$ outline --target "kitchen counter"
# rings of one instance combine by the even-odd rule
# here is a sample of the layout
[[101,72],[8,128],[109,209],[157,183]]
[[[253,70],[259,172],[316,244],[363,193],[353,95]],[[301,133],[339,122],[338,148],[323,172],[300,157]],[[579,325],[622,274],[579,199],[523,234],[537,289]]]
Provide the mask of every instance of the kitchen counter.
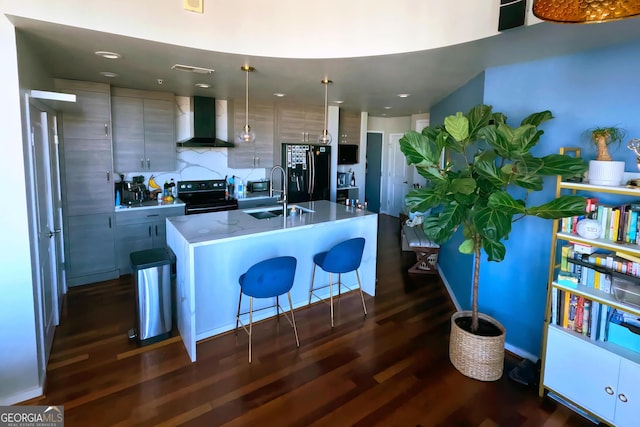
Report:
[[140,203],[135,203],[131,205],[123,205],[115,206],[115,212],[122,211],[133,209],[139,210],[146,209],[152,209],[181,206],[184,207],[185,203],[181,200],[177,198],[170,202],[159,202],[156,200],[152,200],[144,201]]
[[[290,255],[298,260],[291,296],[294,309],[307,306],[309,302],[309,290],[313,267],[313,256],[344,240],[355,237],[364,237],[366,241],[360,269],[363,291],[371,296],[375,295],[377,240],[377,214],[327,201],[315,201],[288,205],[297,206],[309,211],[293,216],[258,219],[249,214],[266,208],[216,212],[170,218],[166,220],[167,243],[176,255],[177,273],[176,280],[178,329],[192,361],[196,361],[196,342],[234,329],[239,295],[238,278],[253,264],[272,257]],[[253,314],[256,321],[275,315],[276,311],[265,307],[273,303],[268,299],[254,301],[254,309],[265,308]],[[357,283],[355,272],[342,274],[342,282],[349,287]],[[316,276],[316,284],[328,283],[328,274],[318,269]],[[320,294],[320,298],[328,298],[328,287]],[[242,300],[243,312],[249,302],[247,298]],[[327,328],[330,328],[329,314],[327,306]],[[273,209],[283,209],[280,204]]]
[[[265,219],[256,219],[244,211],[250,212],[267,209],[266,207],[227,211],[172,218],[168,220],[185,241],[191,245],[203,245],[252,236],[259,234],[274,234],[297,228],[307,228],[324,225],[338,221],[347,221],[367,216],[377,216],[377,214],[367,211],[326,201],[315,201],[290,204],[289,207],[298,206],[313,212],[307,212],[294,216],[280,217]],[[282,209],[282,204],[272,206],[273,210]]]

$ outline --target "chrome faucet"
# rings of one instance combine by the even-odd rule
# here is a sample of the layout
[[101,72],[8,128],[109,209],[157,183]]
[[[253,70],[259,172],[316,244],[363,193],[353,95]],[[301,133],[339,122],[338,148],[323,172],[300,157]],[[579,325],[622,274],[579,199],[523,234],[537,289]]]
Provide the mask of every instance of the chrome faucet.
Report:
[[[276,165],[272,167],[270,175],[270,197],[273,197],[274,192],[277,192],[281,194],[281,198],[277,203],[283,203],[283,217],[286,218],[287,212],[287,179],[285,170],[279,165]],[[280,170],[282,174],[281,189],[276,191],[273,187],[273,175],[276,170]]]

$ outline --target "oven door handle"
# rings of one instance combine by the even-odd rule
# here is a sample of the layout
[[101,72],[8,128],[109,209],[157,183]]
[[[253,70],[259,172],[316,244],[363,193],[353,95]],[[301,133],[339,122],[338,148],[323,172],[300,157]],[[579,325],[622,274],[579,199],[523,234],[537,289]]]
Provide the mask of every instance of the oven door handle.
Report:
[[214,209],[218,211],[228,210],[232,210],[237,209],[237,207],[233,205],[223,205],[225,206],[205,207],[195,208],[191,208],[187,207],[187,213],[195,213],[205,211],[211,212],[213,208]]

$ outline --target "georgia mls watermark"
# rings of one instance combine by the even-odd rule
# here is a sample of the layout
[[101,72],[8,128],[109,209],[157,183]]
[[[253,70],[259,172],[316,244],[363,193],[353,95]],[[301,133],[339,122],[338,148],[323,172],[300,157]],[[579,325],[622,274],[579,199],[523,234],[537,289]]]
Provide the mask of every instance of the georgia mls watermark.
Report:
[[63,406],[0,406],[0,427],[64,427],[64,410]]

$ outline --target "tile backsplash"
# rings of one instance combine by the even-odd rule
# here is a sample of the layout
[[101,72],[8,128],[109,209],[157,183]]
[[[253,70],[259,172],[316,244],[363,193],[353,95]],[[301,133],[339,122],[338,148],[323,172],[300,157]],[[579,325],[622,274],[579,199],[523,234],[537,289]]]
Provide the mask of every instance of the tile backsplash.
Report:
[[192,180],[221,179],[235,175],[245,182],[248,180],[258,180],[264,178],[268,172],[265,168],[247,169],[235,169],[227,167],[227,151],[234,148],[189,148],[177,147],[177,170],[169,172],[136,172],[124,174],[124,180],[131,180],[133,176],[144,175],[146,185],[150,176],[153,175],[161,186],[165,181],[169,182],[172,178],[176,181]]

